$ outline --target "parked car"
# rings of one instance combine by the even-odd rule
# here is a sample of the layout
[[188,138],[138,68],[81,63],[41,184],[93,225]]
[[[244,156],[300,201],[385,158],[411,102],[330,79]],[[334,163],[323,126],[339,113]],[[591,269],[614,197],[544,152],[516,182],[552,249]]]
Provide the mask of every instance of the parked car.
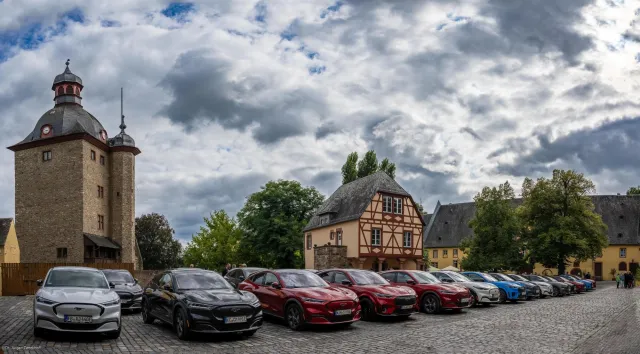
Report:
[[593,286],[592,281],[578,278],[578,277],[567,274],[560,275],[560,276],[571,281],[578,282],[584,284],[585,288],[585,291],[588,291],[593,290]]
[[508,300],[512,302],[526,299],[526,291],[524,287],[512,281],[501,281],[486,273],[478,272],[461,272],[460,274],[464,275],[473,281],[494,284],[499,288],[499,303],[504,303]]
[[532,275],[520,275],[523,277],[532,281],[537,282],[544,282],[551,285],[553,288],[552,297],[562,297],[571,293],[570,285],[565,283],[554,280],[548,279],[545,277],[537,275]]
[[553,296],[553,286],[545,282],[540,282],[532,281],[519,275],[515,274],[507,274],[506,276],[514,280],[515,281],[522,282],[526,284],[530,284],[538,287],[539,293],[539,298],[544,298],[548,296]]
[[371,320],[378,316],[393,316],[408,317],[418,310],[417,299],[417,295],[415,291],[409,287],[392,285],[380,275],[374,272],[366,270],[350,269],[333,269],[326,270],[318,274],[320,277],[333,286],[351,290],[356,293],[360,300],[360,305],[362,309],[362,316],[363,320]]
[[517,281],[503,274],[499,273],[489,273],[490,275],[499,280],[508,282],[510,281],[524,287],[526,291],[526,300],[529,301],[540,297],[541,292],[539,287],[533,284],[527,282]]
[[468,288],[473,298],[472,306],[478,304],[489,305],[493,303],[498,303],[500,294],[499,289],[496,285],[487,283],[475,282],[463,275],[456,272],[448,271],[435,271],[430,273],[432,274],[441,281],[447,283],[453,283],[457,285],[461,285]]
[[579,280],[583,280],[591,283],[592,289],[590,290],[594,290],[596,289],[597,281],[594,279],[586,279],[580,276],[574,275],[571,276]]
[[332,287],[316,274],[305,270],[282,269],[280,270],[268,270],[253,274],[240,284],[238,288],[255,294],[259,299],[265,314],[285,319],[289,327],[294,330],[300,330],[308,324],[329,325],[339,325],[347,326],[360,319],[361,311],[358,296],[352,290]]
[[246,336],[252,336],[262,325],[262,316],[261,305],[257,297],[249,292],[237,290],[219,274],[215,272],[196,268],[183,268],[166,271],[155,276],[146,287],[142,300],[142,319],[145,324],[152,324],[156,319],[173,326],[178,338],[182,340],[188,339],[193,333],[239,333]]
[[64,266],[51,268],[48,272],[44,280],[37,280],[37,284],[40,288],[36,293],[33,304],[33,333],[36,338],[42,336],[45,330],[62,332],[104,333],[108,338],[115,339],[119,337],[122,329],[120,299],[117,293],[113,290],[114,284],[110,284],[102,272],[93,268]]
[[572,292],[572,293],[577,294],[581,293],[585,291],[585,286],[583,283],[575,281],[559,276],[553,276],[552,278],[558,281],[568,283],[573,285]]
[[449,310],[460,311],[461,309],[471,307],[473,303],[473,298],[467,288],[461,285],[449,284],[442,282],[432,274],[423,271],[413,270],[394,270],[382,272],[379,274],[392,285],[401,286],[408,286],[416,292],[418,299],[419,308],[424,312],[430,314],[438,313],[444,310]]
[[573,283],[564,280],[562,281],[556,279],[552,276],[540,276],[550,281],[551,282],[558,282],[564,284],[569,287],[569,293],[565,295],[568,295],[575,294],[576,292],[576,287]]
[[317,274],[321,272],[321,270],[311,269],[306,269],[306,270],[311,272],[315,274]]
[[133,310],[137,311],[141,310],[141,302],[143,290],[142,286],[138,282],[131,274],[128,270],[124,270],[102,269],[101,271],[103,272],[109,282],[115,285],[114,289],[120,298],[121,302],[121,310]]
[[230,270],[224,277],[226,280],[236,288],[239,284],[252,274],[266,270],[266,268],[244,267],[240,268],[235,268]]

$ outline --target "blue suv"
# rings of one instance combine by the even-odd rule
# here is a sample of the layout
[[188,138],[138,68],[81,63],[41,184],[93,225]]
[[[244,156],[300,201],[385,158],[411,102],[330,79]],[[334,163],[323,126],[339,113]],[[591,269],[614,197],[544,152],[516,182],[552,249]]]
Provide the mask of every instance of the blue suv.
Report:
[[541,294],[541,290],[538,286],[531,283],[524,282],[515,280],[509,276],[499,273],[488,273],[492,276],[498,280],[501,281],[513,282],[525,288],[526,300],[531,300],[535,298],[539,298]]
[[462,274],[476,282],[483,282],[492,284],[496,285],[499,289],[500,295],[499,299],[499,303],[504,303],[508,300],[515,302],[519,300],[526,300],[526,292],[525,288],[512,281],[500,281],[497,279],[486,273],[478,272],[463,272],[459,273]]

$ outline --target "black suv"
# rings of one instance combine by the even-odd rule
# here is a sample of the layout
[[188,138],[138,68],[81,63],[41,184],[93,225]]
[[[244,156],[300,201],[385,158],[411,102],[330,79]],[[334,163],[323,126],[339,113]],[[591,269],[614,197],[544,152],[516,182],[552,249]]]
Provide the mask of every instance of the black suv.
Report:
[[101,270],[109,282],[115,284],[114,291],[120,296],[121,308],[123,310],[141,310],[141,302],[143,291],[142,286],[138,284],[138,281],[131,274],[128,270],[101,269]]
[[166,271],[157,275],[152,279],[145,289],[142,300],[142,317],[144,323],[151,324],[157,319],[172,325],[179,339],[187,339],[193,332],[208,333],[240,333],[246,336],[252,336],[262,325],[262,312],[260,302],[256,296],[249,292],[237,290],[218,273],[196,268],[182,268]]
[[260,268],[245,267],[241,268],[235,268],[231,270],[223,277],[236,288],[237,288],[239,284],[251,275],[251,274],[267,270],[266,268]]

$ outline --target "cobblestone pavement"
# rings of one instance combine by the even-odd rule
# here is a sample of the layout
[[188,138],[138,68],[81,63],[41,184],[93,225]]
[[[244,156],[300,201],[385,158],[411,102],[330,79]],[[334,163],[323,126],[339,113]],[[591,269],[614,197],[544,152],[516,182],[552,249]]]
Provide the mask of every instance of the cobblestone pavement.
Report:
[[640,289],[618,289],[602,281],[596,291],[564,298],[543,299],[515,304],[508,304],[466,310],[459,314],[449,313],[434,315],[417,314],[405,321],[359,322],[346,330],[320,328],[295,333],[276,321],[268,322],[250,339],[241,339],[235,336],[215,337],[200,337],[188,342],[178,341],[169,326],[158,324],[144,325],[139,315],[125,315],[122,335],[117,341],[86,335],[49,336],[48,340],[35,339],[32,334],[32,297],[0,297],[0,345],[5,352],[87,353],[91,352],[120,353],[138,352],[211,353],[408,353],[587,353],[638,353],[640,346],[638,331],[640,320]]

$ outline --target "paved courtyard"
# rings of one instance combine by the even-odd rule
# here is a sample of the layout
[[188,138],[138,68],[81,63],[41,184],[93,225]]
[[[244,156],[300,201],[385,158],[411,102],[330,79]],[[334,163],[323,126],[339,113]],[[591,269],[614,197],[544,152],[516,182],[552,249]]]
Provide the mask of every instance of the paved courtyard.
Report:
[[84,335],[53,337],[43,340],[33,338],[31,303],[34,297],[0,297],[0,345],[5,352],[87,353],[91,352],[120,353],[138,352],[243,353],[485,353],[608,353],[637,353],[640,349],[640,338],[637,334],[640,327],[640,289],[624,290],[601,281],[598,291],[562,298],[545,299],[515,304],[496,305],[489,308],[468,309],[459,314],[424,315],[417,314],[407,321],[360,322],[345,330],[320,329],[294,333],[276,321],[267,322],[253,338],[243,339],[232,336],[211,338],[200,337],[188,342],[178,341],[170,327],[159,324],[143,325],[140,315],[125,315],[122,336],[117,340],[108,340]]

